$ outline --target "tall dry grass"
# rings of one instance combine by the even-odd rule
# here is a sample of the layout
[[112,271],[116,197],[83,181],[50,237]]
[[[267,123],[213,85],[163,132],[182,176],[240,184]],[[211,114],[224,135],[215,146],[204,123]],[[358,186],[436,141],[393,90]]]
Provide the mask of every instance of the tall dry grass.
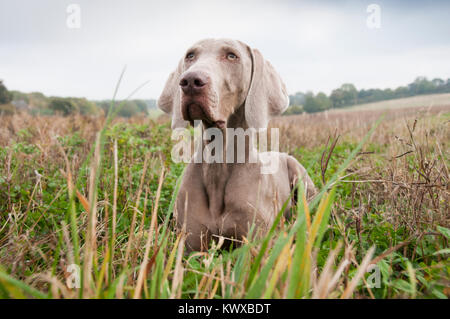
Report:
[[[291,152],[308,168],[318,186],[323,186],[322,196],[309,206],[304,199],[299,201],[292,221],[283,221],[280,213],[268,236],[258,241],[250,234],[243,246],[230,252],[220,250],[221,239],[207,252],[184,256],[184,232],[176,233],[170,216],[173,211],[172,192],[176,193],[175,178],[180,176],[167,154],[171,144],[167,119],[162,117],[155,121],[142,118],[115,119],[105,132],[105,142],[100,135],[106,119],[81,116],[59,117],[34,117],[24,114],[0,118],[1,173],[0,252],[0,282],[2,293],[9,297],[68,298],[322,298],[376,297],[366,280],[368,267],[388,259],[395,251],[413,262],[420,255],[424,270],[438,269],[437,284],[448,284],[448,255],[441,253],[434,259],[421,248],[422,239],[434,238],[437,252],[448,241],[434,226],[449,228],[448,145],[450,141],[448,107],[426,109],[407,109],[390,112],[371,135],[366,135],[382,112],[373,111],[303,115],[273,119],[271,126],[280,128],[281,150]],[[417,270],[406,260],[407,266],[397,277],[407,279],[407,286],[402,292],[386,284],[388,298],[427,295],[434,288],[414,280]],[[391,233],[382,245],[367,235],[379,229],[402,230],[403,242]],[[69,264],[79,264],[82,278],[80,289],[69,289],[66,282],[72,280]],[[365,220],[374,214],[391,228],[372,227]],[[16,192],[17,185],[29,185],[28,190]],[[130,135],[125,134],[128,127],[139,127]],[[140,145],[129,140],[140,134]],[[390,259],[394,273],[398,266]],[[48,185],[56,180],[60,183],[53,187]],[[298,199],[304,198],[300,186]],[[367,143],[361,143],[368,136]]]

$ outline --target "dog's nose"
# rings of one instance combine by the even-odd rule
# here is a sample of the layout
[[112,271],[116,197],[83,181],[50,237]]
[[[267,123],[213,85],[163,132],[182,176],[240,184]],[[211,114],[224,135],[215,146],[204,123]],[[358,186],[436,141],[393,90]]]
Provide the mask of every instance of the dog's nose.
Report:
[[181,88],[185,94],[193,94],[200,93],[205,87],[208,84],[209,80],[207,76],[206,75],[199,72],[190,72],[186,74],[185,74],[182,79],[181,79],[179,84]]

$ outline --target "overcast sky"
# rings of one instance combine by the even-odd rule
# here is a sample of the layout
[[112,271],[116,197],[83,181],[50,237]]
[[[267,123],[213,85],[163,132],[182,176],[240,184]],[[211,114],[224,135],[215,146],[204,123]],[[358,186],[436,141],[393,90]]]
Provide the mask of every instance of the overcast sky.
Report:
[[[121,99],[146,80],[151,81],[134,97],[139,98],[157,98],[169,73],[174,69],[187,48],[194,42],[207,37],[225,37],[239,39],[258,49],[276,68],[286,83],[289,93],[312,90],[326,93],[346,82],[354,83],[359,88],[392,88],[409,83],[417,76],[450,78],[450,2],[446,1],[250,1],[243,0],[205,1],[187,0],[183,1],[41,0],[0,0],[0,77],[9,89],[27,92],[40,91],[47,95],[87,97],[91,99],[110,99],[123,66],[127,68],[119,94]],[[381,10],[380,29],[368,27],[366,21],[369,15],[366,11],[370,3],[378,4]],[[79,4],[81,28],[68,28],[67,6],[73,3]]]

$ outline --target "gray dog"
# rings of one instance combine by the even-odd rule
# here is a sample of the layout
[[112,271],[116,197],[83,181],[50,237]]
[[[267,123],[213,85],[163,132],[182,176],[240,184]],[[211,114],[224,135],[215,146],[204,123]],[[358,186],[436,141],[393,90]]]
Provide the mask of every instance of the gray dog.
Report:
[[[284,84],[272,65],[264,59],[260,52],[239,41],[226,39],[207,39],[194,44],[180,61],[177,68],[170,76],[158,101],[159,108],[172,115],[172,129],[183,128],[197,120],[201,121],[203,130],[210,128],[221,130],[224,136],[223,153],[231,153],[237,156],[238,151],[234,143],[234,136],[229,135],[229,129],[266,129],[271,116],[281,114],[288,106],[289,98]],[[209,243],[213,236],[222,236],[240,241],[247,234],[253,222],[262,235],[272,224],[274,219],[299,179],[303,182],[308,200],[317,193],[315,187],[303,166],[294,158],[285,153],[271,152],[269,158],[277,160],[278,170],[269,174],[262,174],[262,160],[251,161],[253,157],[263,154],[257,152],[253,146],[253,135],[245,135],[245,163],[197,163],[192,160],[185,170],[176,202],[175,216],[179,228],[185,227],[188,234],[186,241],[188,251],[203,251],[208,249]],[[289,214],[290,201],[284,215]],[[210,142],[204,142],[203,147],[207,147]]]

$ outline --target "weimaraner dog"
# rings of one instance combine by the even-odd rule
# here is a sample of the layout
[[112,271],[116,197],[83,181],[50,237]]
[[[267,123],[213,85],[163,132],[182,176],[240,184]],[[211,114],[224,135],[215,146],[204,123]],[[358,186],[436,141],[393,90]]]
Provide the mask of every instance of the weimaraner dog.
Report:
[[[205,39],[193,45],[186,53],[179,63],[177,69],[169,76],[157,105],[172,117],[172,129],[183,128],[197,120],[201,121],[202,129],[215,128],[222,131],[224,136],[223,152],[237,151],[228,133],[230,128],[255,129],[266,129],[271,116],[282,114],[288,106],[289,98],[284,84],[272,65],[264,59],[260,52],[239,41],[227,39]],[[315,186],[302,165],[294,158],[285,153],[270,152],[269,158],[277,158],[278,168],[275,172],[268,174],[261,173],[262,160],[250,161],[255,151],[251,134],[245,137],[245,162],[197,163],[192,159],[185,171],[176,201],[175,216],[179,230],[184,227],[188,234],[186,239],[187,251],[206,251],[212,238],[223,236],[238,242],[248,235],[249,230],[254,222],[260,234],[264,234],[271,225],[284,203],[289,202],[284,214],[287,216],[293,201],[288,199],[298,180],[302,180],[308,200],[316,194]],[[205,141],[202,146],[206,148],[211,141]]]

